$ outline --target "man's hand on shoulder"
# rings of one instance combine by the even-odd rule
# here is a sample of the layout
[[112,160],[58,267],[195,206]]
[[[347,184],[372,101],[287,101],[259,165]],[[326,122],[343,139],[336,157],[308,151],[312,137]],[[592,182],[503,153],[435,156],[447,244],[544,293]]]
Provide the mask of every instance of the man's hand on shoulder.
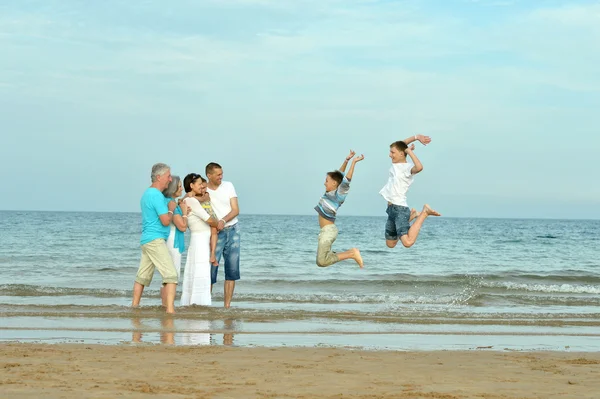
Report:
[[177,206],[177,204],[174,200],[170,200],[168,204],[168,209],[170,212],[174,212],[174,211]]

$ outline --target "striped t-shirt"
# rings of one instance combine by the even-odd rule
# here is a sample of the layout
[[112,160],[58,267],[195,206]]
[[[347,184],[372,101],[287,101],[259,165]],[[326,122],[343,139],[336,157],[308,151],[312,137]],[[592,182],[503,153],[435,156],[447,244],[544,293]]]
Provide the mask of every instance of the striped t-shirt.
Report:
[[348,194],[350,186],[350,181],[344,174],[343,180],[336,190],[328,191],[320,198],[319,202],[315,208],[318,214],[327,220],[334,222],[336,217],[338,208],[343,204]]

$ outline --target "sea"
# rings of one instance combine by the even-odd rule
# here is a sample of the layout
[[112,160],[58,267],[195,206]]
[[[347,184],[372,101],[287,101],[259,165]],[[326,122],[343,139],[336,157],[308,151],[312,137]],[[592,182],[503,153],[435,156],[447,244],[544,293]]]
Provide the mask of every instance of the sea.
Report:
[[315,264],[319,228],[316,214],[307,216],[263,215],[241,215],[241,279],[237,282],[231,309],[223,309],[223,271],[219,270],[219,281],[214,287],[212,306],[177,307],[175,316],[166,316],[159,302],[160,274],[145,291],[140,309],[130,308],[132,288],[140,258],[140,213],[123,213],[0,211],[0,342],[91,343],[114,345],[154,345],[317,346],[387,350],[405,350],[600,351],[600,220],[489,219],[433,217],[426,220],[414,247],[387,249],[384,238],[385,217],[339,216],[339,235],[333,250],[360,249],[364,260],[363,270],[351,259],[322,269]]

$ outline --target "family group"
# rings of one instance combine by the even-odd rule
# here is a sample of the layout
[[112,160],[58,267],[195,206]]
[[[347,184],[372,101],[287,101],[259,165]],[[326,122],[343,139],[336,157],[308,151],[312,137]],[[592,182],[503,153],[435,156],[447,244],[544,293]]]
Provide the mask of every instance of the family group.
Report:
[[[217,282],[219,263],[223,260],[225,272],[224,293],[224,308],[230,308],[236,281],[240,279],[240,231],[238,225],[239,208],[237,194],[233,183],[223,180],[223,169],[218,163],[209,163],[205,169],[206,179],[195,173],[188,174],[182,181],[178,176],[172,176],[169,165],[159,163],[152,166],[151,179],[153,184],[144,192],[140,204],[142,213],[141,260],[134,284],[132,307],[139,306],[144,287],[149,286],[156,268],[162,276],[161,300],[168,313],[173,313],[177,285],[180,279],[182,254],[185,249],[184,233],[189,229],[190,237],[182,283],[181,305],[211,305],[212,286]],[[392,161],[388,180],[380,193],[387,202],[385,234],[386,245],[393,249],[399,241],[406,247],[411,247],[415,242],[423,223],[428,216],[441,216],[426,203],[420,212],[408,207],[406,195],[415,175],[423,170],[423,166],[414,152],[414,140],[426,145],[431,142],[431,138],[423,135],[416,135],[391,144],[389,156]],[[335,224],[338,209],[346,200],[357,163],[364,159],[363,155],[358,156],[351,150],[339,169],[326,174],[325,191],[315,208],[318,215],[320,228],[316,262],[318,266],[325,267],[347,259],[353,259],[362,269],[364,265],[359,249],[355,248],[337,253],[331,250],[339,232]],[[351,161],[347,174],[346,169]]]

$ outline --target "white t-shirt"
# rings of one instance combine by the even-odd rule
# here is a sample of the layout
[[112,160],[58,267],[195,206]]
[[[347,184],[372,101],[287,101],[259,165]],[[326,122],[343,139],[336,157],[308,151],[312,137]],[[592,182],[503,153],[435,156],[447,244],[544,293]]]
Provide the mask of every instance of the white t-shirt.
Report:
[[[210,195],[210,200],[214,211],[218,219],[220,220],[231,212],[231,198],[238,198],[233,183],[226,181],[222,181],[220,186],[215,190],[208,188],[207,190]],[[235,225],[238,221],[238,217],[236,217],[225,224],[226,227]]]
[[393,163],[390,169],[388,183],[380,190],[380,194],[389,202],[395,205],[404,206],[408,207],[406,195],[408,190],[414,179],[411,170],[414,165],[410,163]]
[[205,222],[210,219],[210,215],[202,206],[199,201],[195,198],[185,198],[184,201],[188,207],[192,210],[188,217],[188,224],[189,228],[192,233],[197,232],[210,231],[210,226]]

